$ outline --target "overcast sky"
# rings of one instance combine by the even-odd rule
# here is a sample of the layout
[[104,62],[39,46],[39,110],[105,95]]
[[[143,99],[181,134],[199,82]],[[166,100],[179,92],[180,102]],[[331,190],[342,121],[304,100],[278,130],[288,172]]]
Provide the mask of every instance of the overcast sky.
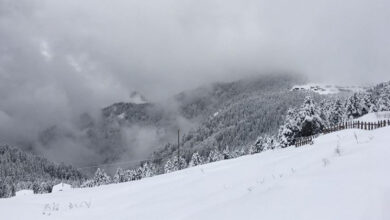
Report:
[[0,0],[0,133],[4,136],[34,135],[29,131],[59,121],[68,121],[81,112],[95,110],[117,101],[125,100],[134,89],[140,91],[151,99],[159,100],[184,89],[192,88],[206,82],[237,79],[249,74],[271,71],[284,71],[306,74],[313,80],[348,84],[377,82],[390,79],[390,1],[386,0],[236,0],[25,0]]

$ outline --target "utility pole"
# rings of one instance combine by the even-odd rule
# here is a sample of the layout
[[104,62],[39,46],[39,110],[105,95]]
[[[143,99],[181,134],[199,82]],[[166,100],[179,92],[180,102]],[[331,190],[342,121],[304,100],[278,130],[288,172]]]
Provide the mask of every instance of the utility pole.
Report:
[[178,149],[178,156],[177,154],[178,158],[178,170],[182,169],[181,168],[180,161],[180,129],[178,129],[178,145],[177,143]]

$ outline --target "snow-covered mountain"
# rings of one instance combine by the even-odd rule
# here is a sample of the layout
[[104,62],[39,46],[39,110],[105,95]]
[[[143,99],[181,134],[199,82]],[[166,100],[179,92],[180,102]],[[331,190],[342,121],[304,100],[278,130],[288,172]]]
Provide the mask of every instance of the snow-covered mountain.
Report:
[[321,136],[315,140],[314,144],[298,148],[293,147],[274,150],[230,160],[226,160],[187,169],[176,172],[131,182],[84,189],[76,189],[48,194],[23,196],[0,200],[0,211],[2,219],[94,219],[137,219],[141,220],[152,219],[213,219],[278,219],[323,220],[368,219],[375,220],[390,219],[390,179],[387,171],[390,166],[390,148],[388,147],[390,126],[371,131],[357,130],[346,130]]
[[296,85],[292,87],[291,91],[309,91],[317,93],[323,95],[334,94],[343,93],[347,93],[362,92],[366,90],[366,88],[361,86],[342,86],[313,83],[309,83],[309,84],[300,85]]
[[94,157],[89,157],[80,163],[88,162],[92,164],[111,163],[120,160],[131,160],[150,157],[154,151],[156,157],[167,157],[171,155],[172,144],[176,143],[177,129],[181,128],[183,149],[183,153],[188,157],[196,150],[207,154],[211,148],[225,148],[228,144],[232,149],[252,144],[260,134],[275,134],[281,122],[288,107],[300,105],[306,94],[288,91],[294,85],[303,81],[299,77],[288,75],[265,75],[231,82],[219,83],[212,83],[192,90],[184,91],[163,102],[147,102],[143,96],[136,92],[131,95],[132,99],[128,102],[115,103],[102,109],[100,119],[95,119],[85,114],[80,118],[79,134],[73,134],[75,129],[70,131],[65,128],[55,126],[42,132],[39,143],[49,149],[59,142],[55,140],[70,139],[72,143],[81,143],[82,147],[87,148],[87,152],[93,152]]

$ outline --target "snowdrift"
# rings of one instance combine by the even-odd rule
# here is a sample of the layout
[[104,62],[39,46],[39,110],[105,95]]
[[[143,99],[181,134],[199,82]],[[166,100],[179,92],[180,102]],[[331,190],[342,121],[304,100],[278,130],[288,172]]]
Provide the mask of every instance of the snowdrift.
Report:
[[117,220],[138,219],[197,219],[305,219],[309,220],[330,219],[390,219],[390,127],[370,131],[356,130],[346,130],[322,136],[314,140],[314,145],[305,146],[298,148],[291,147],[195,167],[172,173],[144,179],[138,181],[86,189],[75,189],[58,193],[0,199],[0,211],[2,219],[113,219]]

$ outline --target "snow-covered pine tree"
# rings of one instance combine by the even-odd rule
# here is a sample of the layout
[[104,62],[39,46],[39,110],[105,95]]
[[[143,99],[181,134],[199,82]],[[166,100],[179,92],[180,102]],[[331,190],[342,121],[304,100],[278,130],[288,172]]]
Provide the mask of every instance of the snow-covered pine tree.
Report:
[[273,149],[276,147],[275,144],[274,138],[269,137],[271,136],[266,135],[265,136],[261,136],[256,140],[255,144],[251,145],[249,152],[250,154],[259,153],[265,150]]
[[333,126],[337,125],[343,121],[345,113],[345,104],[340,100],[342,99],[337,99],[333,104],[330,110],[330,112],[328,118],[329,125]]
[[208,161],[210,162],[214,162],[219,161],[224,159],[224,156],[221,152],[216,149],[215,149],[211,151],[210,152],[208,157]]
[[299,136],[303,137],[313,135],[321,132],[324,127],[324,123],[320,116],[320,112],[316,106],[314,101],[313,100],[310,96],[307,96],[304,101],[304,102],[299,111],[299,116],[300,120],[298,124],[302,125],[301,126],[300,132]]
[[294,144],[295,143],[295,139],[300,131],[298,124],[297,118],[298,114],[296,110],[297,109],[291,108],[289,109],[288,109],[286,117],[284,121],[284,124],[280,127],[278,137],[280,144],[281,148],[287,147]]
[[334,103],[329,99],[323,99],[319,105],[318,110],[319,108],[320,117],[322,120],[324,124],[324,126],[329,126],[329,120],[328,120],[332,111],[333,105]]
[[257,138],[256,142],[252,145],[250,146],[249,151],[248,153],[251,154],[259,153],[263,150],[264,138],[265,137],[261,136]]
[[233,156],[231,152],[232,151],[230,151],[228,146],[226,146],[224,150],[222,152],[223,157],[226,161],[226,159],[230,159],[234,157]]
[[95,186],[106,185],[110,183],[111,183],[111,178],[104,172],[105,171],[98,168],[95,174],[93,179],[94,185]]
[[[172,157],[174,158],[168,159],[169,160],[165,163],[164,168],[164,173],[168,173],[172,172],[177,171],[179,166],[178,165],[178,161],[177,157]],[[180,157],[180,168],[182,169],[187,167],[187,163],[183,157]]]
[[85,181],[81,184],[81,188],[89,188],[94,187],[94,180],[90,179],[89,179]]
[[200,156],[198,152],[195,152],[192,156],[190,161],[189,163],[189,167],[192,167],[200,165],[204,163],[204,159]]
[[125,182],[126,178],[125,180],[125,173],[122,168],[118,168],[116,171],[116,172],[113,178],[113,182],[116,183],[120,183]]
[[378,99],[377,103],[376,108],[378,111],[389,111],[390,109],[390,99],[387,94],[381,94]]
[[347,99],[345,114],[346,119],[353,119],[362,116],[362,110],[363,108],[361,104],[362,104],[362,102],[361,98],[358,93],[354,93],[352,96]]
[[136,180],[137,173],[136,171],[132,169],[129,169],[125,171],[124,176],[125,182],[132,181]]
[[172,159],[168,159],[164,166],[164,173],[169,173],[174,171],[178,169],[174,167],[174,163],[170,160]]
[[142,163],[144,164],[138,168],[138,172],[140,176],[140,178],[142,178],[151,177],[155,175],[155,170],[156,170],[155,166],[151,163],[145,162],[146,163]]

